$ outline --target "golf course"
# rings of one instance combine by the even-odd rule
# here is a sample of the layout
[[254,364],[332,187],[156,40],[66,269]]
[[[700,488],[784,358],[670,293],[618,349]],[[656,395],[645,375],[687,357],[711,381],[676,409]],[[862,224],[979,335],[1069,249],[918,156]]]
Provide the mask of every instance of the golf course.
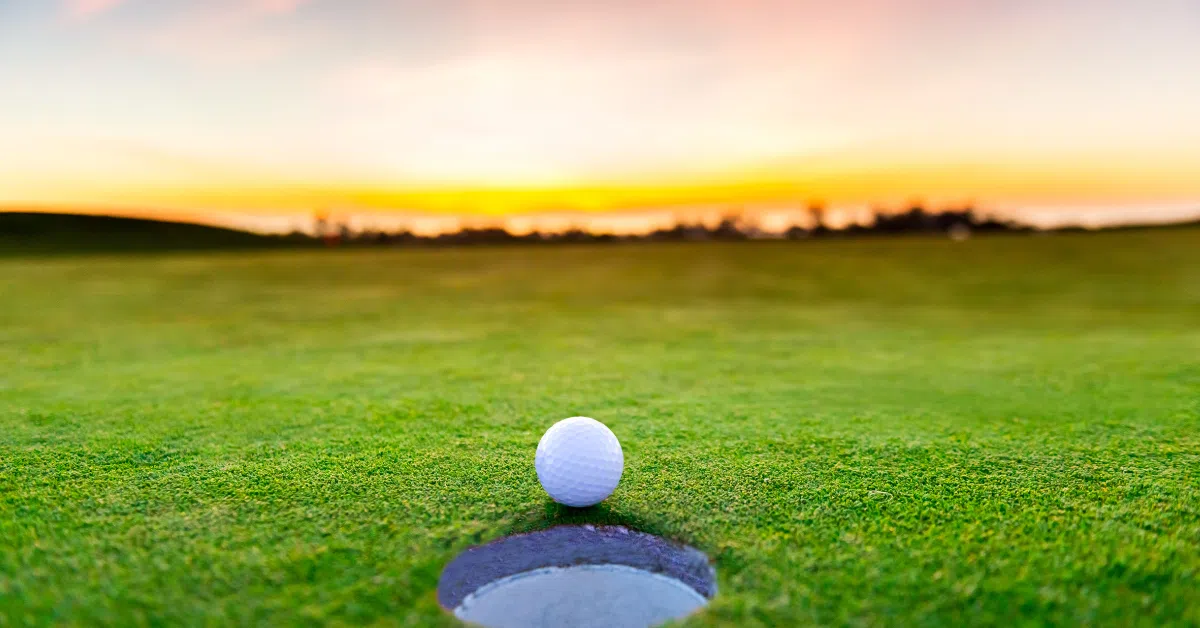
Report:
[[[512,534],[567,524],[614,524],[685,543],[709,556],[719,591],[686,625],[1016,626],[1020,625],[1193,626],[1200,623],[1200,228],[982,236],[959,242],[940,237],[436,248],[276,248],[250,251],[12,254],[0,262],[0,625],[456,625],[437,600],[438,575],[462,550]],[[555,504],[538,483],[533,458],[540,436],[558,420],[579,415],[603,421],[621,441],[625,469],[615,493],[595,507],[576,509]]]

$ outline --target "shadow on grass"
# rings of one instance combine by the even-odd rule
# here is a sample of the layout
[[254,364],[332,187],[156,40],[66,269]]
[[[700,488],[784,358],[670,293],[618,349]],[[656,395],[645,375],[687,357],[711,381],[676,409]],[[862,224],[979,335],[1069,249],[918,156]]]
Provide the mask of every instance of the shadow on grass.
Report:
[[[635,530],[669,538],[673,538],[672,534],[650,519],[633,513],[624,512],[603,503],[585,508],[577,508],[566,506],[548,500],[543,503],[541,511],[532,511],[514,520],[510,526],[502,532],[501,536],[541,530],[561,525],[589,525],[622,526]],[[686,542],[680,538],[675,540]]]

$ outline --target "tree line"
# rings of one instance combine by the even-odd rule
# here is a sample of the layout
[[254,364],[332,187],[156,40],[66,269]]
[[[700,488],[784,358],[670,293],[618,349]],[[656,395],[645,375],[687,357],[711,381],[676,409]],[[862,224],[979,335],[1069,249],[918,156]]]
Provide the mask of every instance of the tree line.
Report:
[[[1032,231],[1031,227],[1014,222],[980,216],[972,207],[931,211],[919,206],[914,206],[901,213],[876,213],[870,223],[834,227],[829,225],[824,210],[818,207],[810,210],[811,226],[794,225],[781,233],[766,233],[753,222],[733,216],[727,216],[713,226],[698,222],[681,222],[670,228],[664,228],[642,234],[620,235],[608,233],[596,233],[577,228],[556,232],[538,232],[514,234],[501,227],[470,228],[434,235],[421,235],[405,229],[393,232],[374,230],[353,231],[346,225],[330,225],[327,219],[318,218],[316,237],[328,244],[425,245],[456,245],[542,243],[588,243],[641,241],[656,242],[713,240],[718,241],[734,241],[771,238],[796,240],[811,238],[911,234],[943,234],[955,239],[963,239],[975,233],[988,233]],[[293,233],[293,238],[311,237]]]

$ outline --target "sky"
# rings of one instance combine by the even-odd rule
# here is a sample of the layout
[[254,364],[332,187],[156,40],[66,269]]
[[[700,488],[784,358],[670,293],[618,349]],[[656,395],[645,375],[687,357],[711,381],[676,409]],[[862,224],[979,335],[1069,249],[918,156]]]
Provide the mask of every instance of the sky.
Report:
[[1129,213],[1200,205],[1200,0],[598,0],[0,0],[0,204],[180,211],[233,211],[288,214],[327,208],[497,214],[575,210],[610,211],[706,204],[802,203],[897,204],[915,199],[1045,211],[1084,207]]

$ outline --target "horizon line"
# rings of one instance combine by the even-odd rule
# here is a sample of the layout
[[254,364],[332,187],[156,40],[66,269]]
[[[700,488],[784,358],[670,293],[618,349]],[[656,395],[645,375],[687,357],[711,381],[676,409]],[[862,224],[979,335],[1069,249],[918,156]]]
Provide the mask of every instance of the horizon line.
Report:
[[354,231],[406,232],[429,237],[472,229],[502,229],[517,236],[532,233],[558,234],[576,230],[598,235],[639,235],[680,226],[712,226],[731,218],[767,233],[782,233],[793,227],[810,228],[813,224],[817,212],[832,230],[869,225],[876,216],[898,214],[918,207],[930,213],[970,210],[979,218],[1010,222],[1040,230],[1079,227],[1088,229],[1183,224],[1200,220],[1200,203],[1162,203],[1133,206],[1039,207],[1001,209],[973,203],[926,203],[916,199],[896,205],[873,204],[773,203],[719,203],[601,211],[571,210],[530,212],[500,215],[477,212],[442,212],[353,208],[321,208],[306,212],[278,212],[215,210],[174,210],[149,207],[30,203],[0,203],[0,213],[30,213],[117,217],[211,226],[264,235],[298,233],[317,234],[319,221]]

